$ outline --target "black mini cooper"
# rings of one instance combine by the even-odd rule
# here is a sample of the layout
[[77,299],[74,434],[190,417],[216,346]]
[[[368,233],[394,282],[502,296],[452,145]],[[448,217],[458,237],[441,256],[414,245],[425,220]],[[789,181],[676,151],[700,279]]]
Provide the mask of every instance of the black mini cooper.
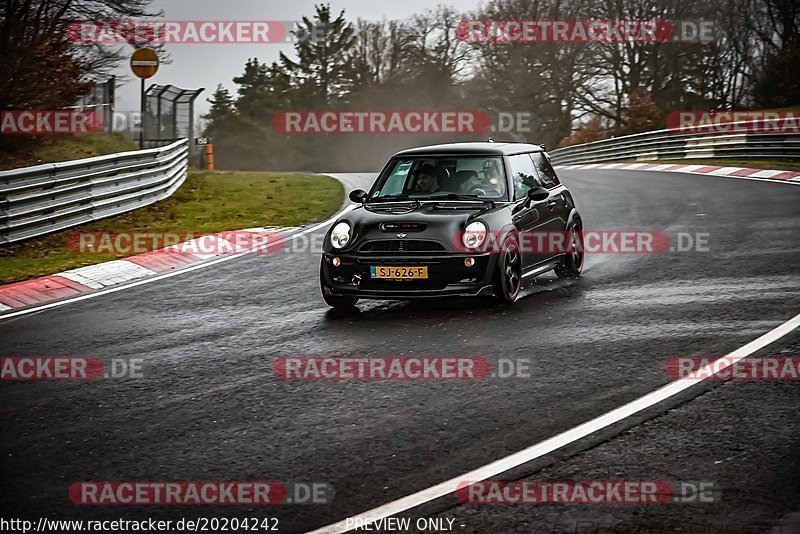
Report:
[[320,275],[323,298],[331,306],[337,308],[353,307],[360,298],[395,299],[441,296],[492,296],[510,303],[518,297],[524,279],[554,270],[559,277],[578,277],[583,267],[582,223],[571,194],[559,180],[542,146],[528,144],[487,142],[446,144],[410,149],[395,154],[380,173],[369,193],[362,190],[351,191],[349,199],[361,205],[342,216],[331,228],[324,240]]

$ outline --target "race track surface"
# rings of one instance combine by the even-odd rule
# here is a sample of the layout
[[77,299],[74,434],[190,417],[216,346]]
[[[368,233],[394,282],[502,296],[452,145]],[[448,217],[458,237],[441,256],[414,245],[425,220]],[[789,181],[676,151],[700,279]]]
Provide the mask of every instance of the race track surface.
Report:
[[[691,355],[723,356],[800,313],[800,187],[718,177],[656,172],[563,170],[559,174],[574,195],[587,230],[646,230],[708,234],[708,251],[589,255],[582,279],[566,282],[549,273],[527,284],[524,297],[511,306],[466,299],[411,303],[361,301],[356,313],[333,312],[322,301],[319,290],[319,253],[306,250],[252,256],[33,314],[0,321],[0,354],[7,356],[93,356],[102,359],[143,359],[143,377],[92,381],[2,382],[0,468],[3,474],[2,507],[19,518],[278,517],[281,532],[302,532],[332,523],[449,479],[574,427],[670,382],[664,368],[669,357]],[[798,384],[716,383],[703,386],[532,465],[521,467],[505,478],[578,479],[614,478],[716,480],[729,498],[713,505],[668,505],[654,512],[616,509],[460,506],[446,498],[405,515],[455,518],[456,532],[551,532],[545,525],[625,516],[624,521],[684,526],[705,516],[767,524],[800,509],[800,430],[796,421],[800,400]],[[327,482],[336,490],[333,503],[269,507],[75,506],[66,493],[74,481],[270,480]],[[273,376],[273,362],[284,356],[459,356],[529,360],[529,377],[467,381],[282,381]],[[375,174],[339,175],[349,189],[368,187]],[[773,354],[799,342],[796,332],[763,353]]]

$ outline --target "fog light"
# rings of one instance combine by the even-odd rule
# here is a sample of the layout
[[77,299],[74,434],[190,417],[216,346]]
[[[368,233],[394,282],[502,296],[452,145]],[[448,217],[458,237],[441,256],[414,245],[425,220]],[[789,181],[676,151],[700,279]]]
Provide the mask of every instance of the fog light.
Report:
[[337,267],[341,264],[341,260],[337,257],[332,258],[332,262],[333,266]]
[[475,263],[475,259],[471,257],[467,257],[464,261],[465,266],[470,267],[474,265]]

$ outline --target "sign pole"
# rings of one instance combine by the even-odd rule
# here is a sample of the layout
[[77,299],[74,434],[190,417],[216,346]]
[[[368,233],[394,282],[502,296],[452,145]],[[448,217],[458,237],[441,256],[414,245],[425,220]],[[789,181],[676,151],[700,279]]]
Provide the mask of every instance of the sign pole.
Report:
[[145,79],[141,77],[140,84],[140,124],[139,141],[139,145],[140,149],[144,149],[144,137],[145,115],[145,109],[146,105],[145,96]]

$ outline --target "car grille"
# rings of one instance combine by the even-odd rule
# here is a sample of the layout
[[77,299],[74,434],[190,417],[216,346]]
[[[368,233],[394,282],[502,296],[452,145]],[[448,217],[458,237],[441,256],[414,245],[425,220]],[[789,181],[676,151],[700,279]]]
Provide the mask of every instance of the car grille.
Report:
[[434,241],[420,240],[377,240],[364,243],[359,249],[360,252],[442,252],[446,250],[444,246]]

